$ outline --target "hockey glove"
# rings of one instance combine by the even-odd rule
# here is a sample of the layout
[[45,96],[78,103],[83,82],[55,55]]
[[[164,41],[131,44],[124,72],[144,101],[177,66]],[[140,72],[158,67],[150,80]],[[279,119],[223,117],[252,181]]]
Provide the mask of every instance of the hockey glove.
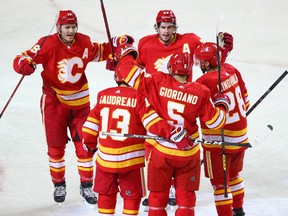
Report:
[[117,48],[119,46],[123,44],[131,44],[131,46],[134,42],[134,38],[132,36],[126,35],[119,35],[121,36],[116,36],[112,38],[112,42],[114,47]]
[[227,113],[229,112],[230,99],[229,98],[226,94],[219,94],[215,97],[214,104],[215,106],[221,109]]
[[185,129],[181,126],[177,126],[170,134],[170,140],[176,144],[177,148],[182,150],[183,149],[187,149],[193,146],[193,143]]
[[226,58],[232,50],[233,48],[233,36],[230,34],[226,32],[225,33],[221,32],[220,31],[218,35],[219,41],[219,45],[221,46],[222,50],[221,49],[222,57],[221,62],[224,63],[226,59]]
[[118,62],[114,57],[113,59],[112,54],[110,54],[107,59],[106,62],[106,69],[112,71],[114,71],[118,63]]
[[119,46],[118,46],[115,52],[115,57],[118,62],[123,56],[129,55],[128,54],[133,56],[135,60],[138,56],[138,52],[136,48],[130,44],[125,43],[127,44],[123,44]]
[[20,73],[21,74],[26,75],[30,75],[35,72],[36,67],[36,63],[31,60],[33,59],[29,56],[22,56],[18,61],[18,71],[16,71]]

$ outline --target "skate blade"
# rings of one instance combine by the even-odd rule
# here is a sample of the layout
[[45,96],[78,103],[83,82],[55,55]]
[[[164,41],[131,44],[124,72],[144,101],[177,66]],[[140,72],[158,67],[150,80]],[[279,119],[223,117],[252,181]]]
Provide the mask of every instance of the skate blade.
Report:
[[83,204],[83,205],[87,207],[93,211],[96,209],[96,203],[95,205],[93,204],[88,203],[84,198],[81,198],[81,200]]
[[58,203],[57,203],[60,209],[61,208],[62,208],[63,201],[62,203],[60,202]]
[[170,212],[175,212],[176,211],[177,205],[173,206],[169,205],[167,205],[166,210]]
[[148,212],[149,208],[148,206],[144,206],[144,212]]

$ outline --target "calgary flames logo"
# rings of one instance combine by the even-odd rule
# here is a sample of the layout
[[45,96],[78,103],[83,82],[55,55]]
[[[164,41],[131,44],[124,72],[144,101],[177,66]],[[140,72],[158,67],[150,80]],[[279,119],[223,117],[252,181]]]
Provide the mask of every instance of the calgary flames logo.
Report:
[[[58,66],[57,67],[59,68],[58,73],[58,80],[62,83],[70,82],[71,83],[75,83],[81,78],[82,72],[77,73],[77,71],[75,72],[78,68],[83,68],[83,63],[81,59],[77,57],[74,57],[70,59],[64,59],[58,62]],[[77,67],[75,66],[76,64],[77,66]]]
[[169,61],[171,56],[172,56],[172,54],[166,57],[164,57],[157,59],[157,60],[154,64],[154,68],[158,71],[159,71],[163,72],[168,73],[167,65]]

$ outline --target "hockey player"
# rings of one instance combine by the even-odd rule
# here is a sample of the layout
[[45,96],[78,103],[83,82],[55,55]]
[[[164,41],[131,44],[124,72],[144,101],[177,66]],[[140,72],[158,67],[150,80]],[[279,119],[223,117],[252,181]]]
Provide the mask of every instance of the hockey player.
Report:
[[[224,197],[224,183],[222,153],[221,146],[203,145],[204,151],[204,158],[205,176],[209,178],[214,190],[215,205],[219,216],[244,216],[245,214],[243,210],[244,190],[243,180],[239,174],[243,167],[244,152],[247,148],[226,146],[226,164],[228,197]],[[223,93],[229,96],[230,103],[229,112],[227,116],[226,124],[223,129],[224,133],[224,141],[236,143],[243,143],[248,142],[246,111],[249,106],[249,102],[247,90],[244,82],[239,71],[230,64],[223,63],[220,70],[221,88]],[[218,67],[217,58],[217,45],[214,43],[205,43],[197,48],[194,53],[196,65],[199,65],[204,74],[199,79],[198,77],[197,82],[202,84],[210,89],[212,100],[214,100],[219,91]],[[203,139],[210,141],[211,140],[222,141],[221,133],[220,129],[210,130],[201,120],[201,124]]]
[[[136,48],[129,44],[119,46],[116,50],[116,57],[119,61],[116,69],[124,79],[126,83],[136,89],[147,97],[149,102],[160,116],[174,126],[183,126],[189,135],[193,139],[198,137],[198,127],[196,123],[196,118],[199,118],[206,123],[209,128],[221,128],[225,123],[229,105],[226,95],[218,95],[214,102],[217,107],[216,108],[212,102],[209,89],[201,84],[193,82],[187,82],[187,78],[192,69],[192,59],[190,55],[186,53],[173,54],[169,61],[168,68],[169,74],[161,73],[155,73],[149,74],[144,72],[141,68],[136,65],[134,53],[137,53]],[[167,216],[166,208],[172,177],[175,181],[176,201],[178,207],[175,213],[176,216],[194,216],[194,208],[196,204],[196,196],[195,191],[199,190],[200,172],[200,147],[196,144],[185,146],[166,141],[152,140],[146,140],[145,144],[146,148],[149,152],[148,169],[149,210],[148,216]]]
[[90,152],[98,151],[96,159],[96,172],[94,184],[94,191],[98,193],[98,212],[102,215],[114,215],[119,190],[124,203],[123,210],[123,215],[138,215],[141,199],[146,192],[143,172],[145,151],[144,148],[144,139],[120,137],[102,135],[101,132],[111,132],[133,134],[146,134],[146,129],[151,132],[167,138],[186,143],[190,142],[189,138],[184,139],[186,131],[180,127],[175,128],[159,117],[149,104],[145,98],[134,89],[128,86],[123,79],[120,74],[116,72],[115,77],[118,86],[106,89],[99,92],[97,96],[97,102],[95,106],[91,111],[86,121],[83,126],[83,144],[85,149]]
[[92,43],[89,37],[78,32],[78,25],[77,18],[73,11],[69,10],[59,11],[58,18],[56,22],[56,27],[57,33],[42,38],[30,49],[16,56],[13,63],[14,70],[23,75],[31,75],[35,70],[37,64],[42,64],[43,70],[41,74],[43,81],[41,103],[41,110],[43,123],[45,128],[45,132],[48,150],[50,173],[54,187],[54,200],[58,203],[64,202],[66,194],[65,167],[65,161],[64,156],[66,145],[69,139],[67,135],[67,128],[69,129],[71,138],[74,144],[78,161],[78,170],[80,177],[80,193],[87,202],[91,204],[96,204],[97,200],[92,188],[93,172],[93,155],[83,150],[82,145],[82,126],[86,119],[90,109],[88,82],[85,73],[85,69],[88,63],[93,61],[97,62],[105,60],[111,52],[110,43]]

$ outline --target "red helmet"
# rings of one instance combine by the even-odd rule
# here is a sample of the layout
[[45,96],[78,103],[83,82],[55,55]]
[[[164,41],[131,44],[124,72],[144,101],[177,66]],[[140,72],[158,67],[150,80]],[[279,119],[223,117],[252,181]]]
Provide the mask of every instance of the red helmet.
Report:
[[71,24],[75,24],[78,25],[77,18],[74,12],[70,10],[67,10],[63,11],[59,11],[58,18],[56,23],[57,27],[59,25]]
[[160,10],[157,15],[156,20],[156,24],[158,27],[159,23],[164,22],[173,23],[176,27],[176,17],[172,10]]
[[217,66],[218,62],[217,56],[218,58],[217,51],[217,45],[214,43],[210,42],[206,42],[201,45],[194,51],[194,55],[195,63],[196,64],[200,62],[200,64],[203,64],[204,61],[208,61],[209,62],[211,66]]
[[170,74],[173,75],[189,75],[192,70],[192,58],[190,54],[186,53],[176,53],[171,56],[167,66]]

